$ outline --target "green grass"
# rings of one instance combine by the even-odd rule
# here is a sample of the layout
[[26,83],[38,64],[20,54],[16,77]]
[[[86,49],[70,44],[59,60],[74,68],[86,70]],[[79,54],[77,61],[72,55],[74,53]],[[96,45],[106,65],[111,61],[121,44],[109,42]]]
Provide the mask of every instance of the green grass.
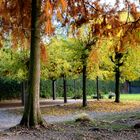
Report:
[[96,119],[96,120],[95,122],[97,127],[106,129],[119,130],[131,129],[133,127],[133,123],[132,125],[130,124],[128,124],[124,122],[124,123],[119,122],[117,121],[123,120],[130,121],[131,117],[132,119],[132,121],[136,119],[136,120],[140,118],[140,113],[138,112],[133,113],[135,112],[129,112],[125,114],[117,114],[111,115],[107,115],[102,118]]
[[[122,93],[120,96],[121,101],[140,101],[140,93],[138,94],[130,94]],[[102,96],[104,96],[104,99],[108,99],[108,95],[107,94]],[[92,96],[87,96],[87,99],[93,99]],[[113,98],[112,100],[114,100]]]
[[[134,94],[121,93],[120,98],[121,101],[140,101],[140,93]],[[107,99],[108,101],[108,94],[104,95],[103,94],[104,99]],[[87,99],[93,99],[93,96],[87,96]],[[114,98],[111,99],[114,100]],[[96,100],[95,98],[94,100]],[[109,98],[109,100],[110,100],[110,99]]]
[[[126,114],[121,114],[105,115],[104,117],[93,119],[92,121],[88,122],[85,123],[85,125],[89,124],[88,125],[96,128],[103,129],[119,131],[124,130],[133,129],[134,124],[132,123],[132,125],[131,122],[133,122],[133,120],[136,120],[140,118],[140,113],[138,112],[129,112]],[[67,122],[61,122],[60,125],[61,123],[67,125],[77,126],[82,122],[69,121],[65,121]],[[128,123],[129,121],[131,123],[130,124]]]
[[140,94],[121,94],[120,99],[123,101],[140,101]]

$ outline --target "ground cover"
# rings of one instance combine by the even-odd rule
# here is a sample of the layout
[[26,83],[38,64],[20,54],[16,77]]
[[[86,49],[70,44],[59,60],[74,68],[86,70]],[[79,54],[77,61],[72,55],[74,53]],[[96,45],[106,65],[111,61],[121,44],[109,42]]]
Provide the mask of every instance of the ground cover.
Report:
[[[33,140],[69,140],[125,140],[138,140],[140,137],[140,129],[134,129],[134,125],[139,122],[140,122],[140,102],[135,100],[131,101],[124,101],[124,100],[120,103],[115,103],[112,98],[112,100],[105,100],[107,99],[98,101],[96,100],[88,101],[88,106],[83,108],[81,102],[74,103],[68,104],[63,104],[61,103],[54,106],[44,106],[41,109],[44,117],[48,117],[46,120],[50,117],[50,119],[54,117],[54,121],[48,122],[47,128],[38,128],[32,129],[22,128],[18,126],[4,131],[0,132],[0,140],[13,140],[17,139],[22,140],[26,139]],[[83,113],[88,114],[91,120],[90,122],[86,121],[77,122],[74,120],[77,118],[72,116],[77,116],[83,114]],[[17,109],[12,109],[8,110],[7,114],[9,113],[14,115],[16,116],[20,115],[21,116],[23,112],[23,108],[19,108]],[[70,122],[69,120],[69,116],[70,116],[74,117],[73,118]],[[57,123],[57,118],[62,118],[63,122],[58,119]],[[46,104],[47,105],[47,101]]]
[[121,97],[121,100],[125,101],[123,100],[128,101],[140,101],[140,94],[121,94],[120,99]]
[[40,140],[133,140],[139,140],[140,136],[140,129],[134,129],[134,123],[139,122],[140,120],[140,113],[128,113],[130,114],[126,116],[122,115],[115,115],[108,117],[108,116],[98,119],[93,119],[90,121],[72,121],[60,123],[50,124],[48,124],[47,128],[37,128],[33,129],[22,128],[18,126],[5,131],[0,133],[0,139],[3,140],[13,140],[18,139],[22,140],[26,139],[33,140],[35,139]]

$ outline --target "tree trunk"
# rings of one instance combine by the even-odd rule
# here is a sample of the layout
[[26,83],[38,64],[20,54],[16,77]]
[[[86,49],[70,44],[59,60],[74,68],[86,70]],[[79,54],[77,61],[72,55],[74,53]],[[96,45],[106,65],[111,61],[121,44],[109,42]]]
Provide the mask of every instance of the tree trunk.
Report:
[[131,90],[131,83],[132,82],[128,81],[128,93],[129,93],[133,92]]
[[28,84],[28,80],[27,82],[26,80],[21,83],[21,88],[22,92],[21,90],[22,94],[22,98],[21,96],[22,100],[22,104],[24,107],[27,101],[27,96],[28,92],[27,94]]
[[22,104],[24,107],[25,103],[25,93],[26,91],[25,82],[24,80],[21,84],[21,98]]
[[57,99],[56,98],[56,80],[52,80],[52,92],[53,100]]
[[40,26],[39,19],[41,12],[41,0],[32,0],[32,7],[31,24],[31,43],[30,54],[30,58],[29,81],[28,100],[27,102],[24,109],[24,113],[22,119],[20,123],[20,125],[23,125],[27,127],[36,127],[45,124],[43,119],[42,118],[40,110],[39,98],[40,92]]
[[73,82],[73,86],[74,96],[76,93],[76,80],[74,78]]
[[67,103],[67,90],[66,79],[64,75],[63,80],[63,88],[64,92],[63,90],[64,99],[64,103]]
[[76,82],[74,78],[73,83],[73,90],[75,101],[77,97],[76,96]]
[[96,78],[96,89],[97,95],[97,99],[98,101],[100,97],[99,92],[99,86],[98,79],[98,75]]
[[86,107],[87,106],[87,102],[86,91],[86,66],[84,64],[83,69],[83,107]]
[[119,89],[120,81],[119,83],[120,77],[120,73],[119,68],[116,68],[115,73],[115,96],[116,94],[115,98],[115,102],[119,103],[120,101],[120,94]]

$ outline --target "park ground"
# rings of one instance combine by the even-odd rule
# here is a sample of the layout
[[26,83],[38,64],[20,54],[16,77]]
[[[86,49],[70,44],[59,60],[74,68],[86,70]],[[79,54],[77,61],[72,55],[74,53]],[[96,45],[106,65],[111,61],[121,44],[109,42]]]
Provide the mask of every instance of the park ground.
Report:
[[[140,140],[140,129],[133,128],[135,124],[140,122],[140,100],[134,97],[130,99],[126,98],[129,100],[122,99],[121,103],[117,104],[113,100],[102,100],[98,101],[94,100],[88,100],[88,107],[82,108],[81,105],[82,105],[81,100],[69,100],[68,103],[64,105],[62,100],[58,100],[54,101],[48,100],[41,103],[41,108],[44,119],[47,121],[47,128],[37,128],[33,129],[22,128],[17,125],[20,121],[23,111],[23,107],[19,106],[19,101],[17,106],[15,105],[15,101],[11,102],[11,107],[2,105],[8,105],[7,101],[0,103],[0,140],[25,140],[23,139],[30,140]],[[77,118],[84,118],[79,121],[77,121]],[[90,119],[84,119],[88,117]]]

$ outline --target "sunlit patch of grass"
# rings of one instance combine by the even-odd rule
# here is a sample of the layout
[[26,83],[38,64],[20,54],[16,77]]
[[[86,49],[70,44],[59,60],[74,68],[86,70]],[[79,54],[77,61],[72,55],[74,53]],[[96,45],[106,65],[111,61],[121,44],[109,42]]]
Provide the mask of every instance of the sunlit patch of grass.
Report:
[[127,101],[140,101],[140,94],[121,94],[120,98],[122,99],[120,100]]
[[132,127],[127,125],[128,124],[119,124],[106,122],[102,123],[103,122],[98,122],[96,125],[96,127],[104,129],[117,130],[119,131],[120,130],[130,129]]
[[[123,101],[140,101],[140,93],[135,94],[131,94],[121,93],[120,96],[120,100]],[[108,94],[102,96],[105,97],[102,99],[108,99]],[[87,96],[88,99],[92,99],[94,98],[91,96]],[[109,99],[109,100],[114,101],[114,97],[113,99]],[[93,99],[95,100],[96,100],[98,99]]]
[[99,128],[108,129],[120,131],[123,130],[133,129],[134,124],[137,122],[139,122],[140,118],[140,112],[127,112],[126,114],[122,113],[124,114],[119,114],[107,115],[102,118],[97,118],[95,122],[97,127]]

